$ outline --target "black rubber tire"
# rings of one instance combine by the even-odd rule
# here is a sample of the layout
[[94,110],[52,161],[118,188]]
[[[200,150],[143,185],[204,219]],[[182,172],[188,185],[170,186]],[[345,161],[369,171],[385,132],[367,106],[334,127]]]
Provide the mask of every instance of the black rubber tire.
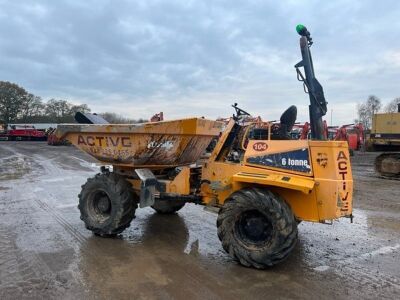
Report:
[[[270,267],[279,263],[286,259],[296,245],[298,233],[296,220],[290,208],[280,196],[264,189],[258,188],[245,188],[232,194],[225,202],[219,212],[217,222],[218,236],[225,251],[234,259],[238,261],[243,265],[249,267],[254,267],[258,269],[263,269]],[[255,242],[244,239],[239,232],[240,221],[244,215],[250,212],[258,213],[263,219],[267,220],[270,228],[266,235],[264,227],[263,234],[268,236],[263,240]]]
[[[130,223],[135,216],[135,212],[138,202],[131,185],[125,178],[114,173],[97,174],[94,178],[89,178],[82,188],[79,198],[79,203],[78,207],[81,214],[80,218],[84,221],[86,228],[90,230],[97,235],[105,237],[112,236],[120,233],[125,229],[130,226]],[[95,208],[95,197],[100,194],[106,195],[109,199],[108,204],[108,212],[104,213]]]
[[180,210],[180,209],[184,207],[185,203],[185,202],[170,200],[155,200],[155,201],[154,205],[151,206],[157,213],[162,214],[173,214]]

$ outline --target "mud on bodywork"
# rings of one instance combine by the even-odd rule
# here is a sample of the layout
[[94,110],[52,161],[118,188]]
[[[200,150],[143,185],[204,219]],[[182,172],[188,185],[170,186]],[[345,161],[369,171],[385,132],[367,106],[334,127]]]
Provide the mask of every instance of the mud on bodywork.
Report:
[[[90,135],[84,134],[78,134],[76,142],[77,147],[91,155],[102,162],[109,162],[119,164],[126,164],[138,166],[141,165],[179,165],[193,163],[203,153],[210,141],[210,137],[198,136],[187,136],[161,135],[153,134],[140,137],[140,141],[136,136],[115,136],[103,134]],[[106,141],[114,141],[118,145],[115,145]]]
[[135,167],[146,166],[161,166],[159,167],[182,165],[193,163],[199,158],[214,137],[218,136],[222,126],[220,122],[197,118],[129,125],[116,125],[112,124],[104,125],[60,125],[57,129],[57,135],[67,139],[74,145],[97,159],[101,162]]

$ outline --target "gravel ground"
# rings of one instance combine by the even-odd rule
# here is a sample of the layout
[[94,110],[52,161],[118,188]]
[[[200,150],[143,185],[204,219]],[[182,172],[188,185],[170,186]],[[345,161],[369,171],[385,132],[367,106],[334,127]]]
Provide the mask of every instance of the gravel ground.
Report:
[[282,264],[268,270],[260,271],[243,267],[232,261],[222,248],[216,234],[216,215],[199,206],[188,204],[178,214],[168,217],[155,214],[150,208],[137,210],[137,217],[123,234],[114,239],[105,239],[94,236],[84,228],[77,207],[77,195],[86,179],[98,172],[98,168],[90,157],[72,147],[52,147],[40,142],[0,142],[0,299],[111,299],[260,299],[273,298],[296,299],[400,299],[400,182],[375,177],[372,164],[376,153],[357,153],[353,160],[353,174],[355,182],[354,223],[350,224],[347,218],[330,225],[304,223],[299,224],[299,241],[292,255]]

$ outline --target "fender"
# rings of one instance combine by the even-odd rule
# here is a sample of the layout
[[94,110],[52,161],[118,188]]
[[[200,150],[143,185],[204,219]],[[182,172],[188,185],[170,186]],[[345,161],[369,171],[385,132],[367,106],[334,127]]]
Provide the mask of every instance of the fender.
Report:
[[313,189],[315,185],[315,180],[307,178],[302,178],[289,175],[272,174],[261,174],[245,172],[240,172],[233,175],[233,182],[240,182],[253,183],[263,185],[282,187],[303,192],[305,194],[309,194]]

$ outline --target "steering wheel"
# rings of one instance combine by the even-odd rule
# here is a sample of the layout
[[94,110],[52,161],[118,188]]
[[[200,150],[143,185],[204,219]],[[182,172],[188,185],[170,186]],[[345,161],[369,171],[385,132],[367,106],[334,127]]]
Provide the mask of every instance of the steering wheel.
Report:
[[247,116],[251,116],[250,114],[237,106],[237,103],[235,103],[231,106],[235,109],[236,115],[235,115],[232,117],[236,120],[239,120],[240,116],[247,115]]

